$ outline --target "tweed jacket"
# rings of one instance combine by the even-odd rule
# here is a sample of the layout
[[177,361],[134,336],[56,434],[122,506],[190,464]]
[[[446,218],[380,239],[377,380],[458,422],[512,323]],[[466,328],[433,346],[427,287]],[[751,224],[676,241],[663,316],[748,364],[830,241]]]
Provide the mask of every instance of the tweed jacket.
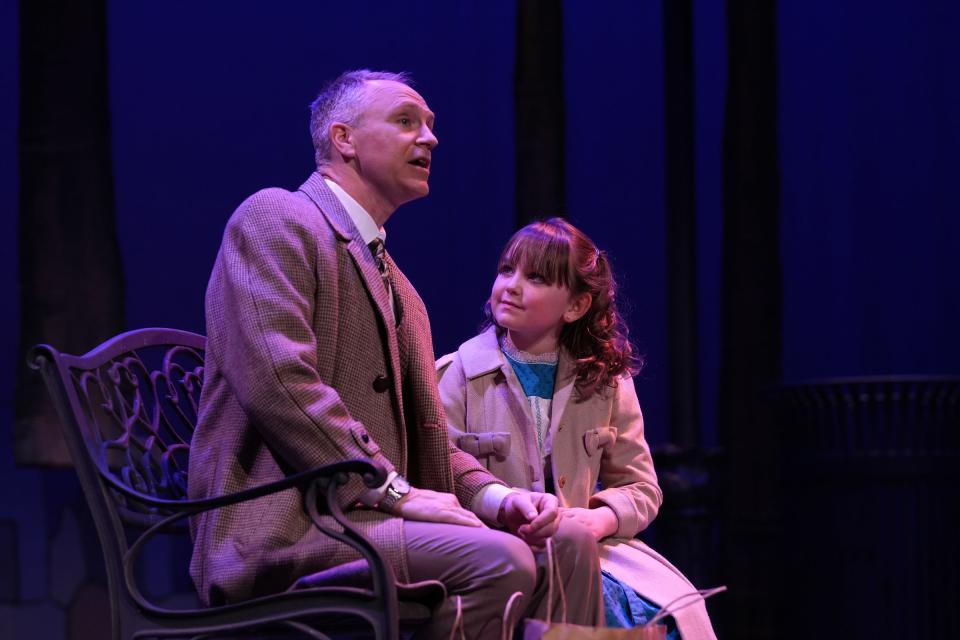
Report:
[[[317,172],[295,192],[267,188],[244,201],[228,222],[206,294],[207,346],[204,383],[189,468],[189,495],[194,498],[222,495],[279,479],[296,472],[347,459],[370,459],[405,475],[417,487],[453,493],[466,506],[483,486],[497,481],[474,458],[450,445],[435,382],[432,341],[426,308],[410,283],[387,254],[396,311],[391,313],[389,294],[372,256],[351,219]],[[236,601],[289,588],[298,578],[358,558],[351,550],[316,531],[303,510],[300,491],[288,491],[198,515],[191,521],[195,544],[190,571],[202,600],[212,604]],[[364,487],[356,480],[343,491],[349,517],[383,551],[401,582],[409,581],[402,520],[376,510],[352,507]]]
[[[599,543],[600,566],[655,603],[663,605],[696,588],[660,554],[634,536],[648,526],[656,516],[662,499],[650,451],[644,436],[643,420],[632,377],[621,377],[616,388],[593,394],[587,401],[575,401],[575,364],[569,354],[561,349],[558,366],[547,440],[552,440],[551,459],[554,487],[561,506],[591,508],[606,505],[617,515],[618,525],[615,534]],[[522,386],[499,347],[495,331],[492,327],[437,361],[440,395],[446,410],[451,441],[477,457],[491,472],[511,486],[543,491],[544,481],[533,420]],[[677,612],[675,618],[684,639],[715,639],[703,602]],[[598,480],[603,488],[597,492]]]

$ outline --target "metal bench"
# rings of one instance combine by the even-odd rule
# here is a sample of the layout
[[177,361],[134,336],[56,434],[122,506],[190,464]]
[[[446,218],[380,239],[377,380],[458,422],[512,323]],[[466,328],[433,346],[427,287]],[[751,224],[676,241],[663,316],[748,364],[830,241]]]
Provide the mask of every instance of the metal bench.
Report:
[[[369,487],[379,486],[385,479],[384,470],[365,461],[346,461],[294,475],[279,481],[235,493],[201,500],[187,499],[187,466],[203,381],[206,340],[203,336],[178,330],[154,328],[128,332],[112,338],[81,357],[63,353],[48,345],[36,345],[27,356],[29,365],[42,373],[60,417],[64,435],[98,532],[107,571],[113,638],[303,637],[325,639],[331,634],[356,637],[357,633],[392,640],[430,618],[431,606],[446,596],[440,582],[423,583],[414,589],[396,585],[392,569],[375,547],[343,517],[335,495],[349,474],[360,474]],[[313,586],[223,606],[176,609],[163,608],[145,596],[137,577],[138,562],[159,536],[189,536],[187,519],[192,515],[295,487],[304,494],[304,508],[321,531],[356,548],[364,559],[307,580]],[[331,515],[343,528],[335,531],[321,525],[321,513]]]

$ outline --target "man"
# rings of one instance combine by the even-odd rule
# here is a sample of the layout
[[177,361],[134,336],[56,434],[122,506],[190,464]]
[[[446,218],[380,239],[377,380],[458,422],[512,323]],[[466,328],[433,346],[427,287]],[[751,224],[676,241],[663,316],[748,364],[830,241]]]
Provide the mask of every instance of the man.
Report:
[[[434,357],[427,313],[417,293],[383,249],[383,226],[400,205],[426,195],[434,147],[433,114],[403,74],[364,71],[346,72],[327,87],[312,105],[311,130],[319,169],[295,192],[269,188],[246,199],[229,221],[208,288],[206,302],[208,344],[205,380],[189,470],[191,497],[215,496],[275,480],[290,474],[345,459],[364,458],[378,462],[390,472],[385,486],[364,492],[357,482],[347,487],[348,516],[382,550],[401,582],[439,579],[450,594],[425,631],[427,636],[448,635],[457,611],[454,596],[462,596],[464,623],[470,637],[497,637],[505,604],[515,590],[523,593],[518,610],[539,613],[544,607],[531,548],[539,548],[558,530],[556,497],[545,494],[515,492],[502,485],[470,456],[450,445],[434,372]],[[204,602],[232,602],[310,582],[308,575],[355,558],[344,546],[318,533],[302,510],[302,497],[295,490],[197,516],[191,574]],[[573,592],[569,621],[597,623],[599,566],[591,561],[565,567],[563,578]],[[596,549],[591,536],[557,539],[559,547]],[[582,591],[583,581],[596,583]]]

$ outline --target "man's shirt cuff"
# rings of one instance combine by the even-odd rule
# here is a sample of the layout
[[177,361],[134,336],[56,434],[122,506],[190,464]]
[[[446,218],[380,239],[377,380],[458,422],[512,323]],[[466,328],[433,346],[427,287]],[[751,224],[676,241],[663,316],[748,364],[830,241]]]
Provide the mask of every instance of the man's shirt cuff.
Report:
[[388,474],[385,482],[377,488],[369,489],[362,494],[359,499],[362,504],[371,508],[375,508],[383,498],[389,485],[399,474],[397,471],[391,471]]

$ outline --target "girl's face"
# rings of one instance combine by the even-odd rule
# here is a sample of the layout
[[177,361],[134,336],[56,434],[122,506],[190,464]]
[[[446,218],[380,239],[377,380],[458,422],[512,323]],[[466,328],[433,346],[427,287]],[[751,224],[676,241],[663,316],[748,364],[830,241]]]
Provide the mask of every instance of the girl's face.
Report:
[[584,314],[589,305],[589,294],[574,296],[568,288],[547,283],[542,275],[519,266],[504,263],[500,267],[491,291],[490,302],[492,314],[497,323],[510,332],[511,339],[518,348],[533,353],[538,353],[555,350],[560,332],[565,323],[574,321]]

